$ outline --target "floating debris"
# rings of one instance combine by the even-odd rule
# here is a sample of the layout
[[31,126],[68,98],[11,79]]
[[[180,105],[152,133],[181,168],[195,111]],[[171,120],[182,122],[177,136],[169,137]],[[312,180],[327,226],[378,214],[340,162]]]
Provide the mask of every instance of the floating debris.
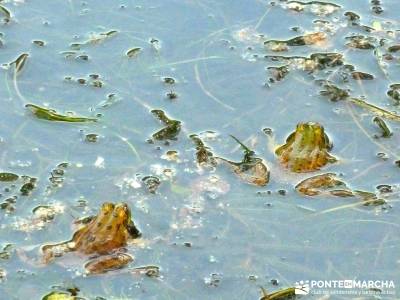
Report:
[[79,117],[64,115],[58,114],[55,110],[42,107],[32,104],[26,104],[25,107],[29,109],[37,118],[50,121],[67,122],[95,122],[98,120],[95,118]]
[[99,135],[94,133],[89,133],[91,134],[86,134],[85,137],[85,141],[89,143],[97,143],[99,139]]
[[352,48],[363,49],[361,50],[375,49],[376,47],[377,42],[376,38],[372,37],[368,37],[361,35],[355,35],[344,38],[348,41],[345,45]]
[[346,100],[360,107],[364,108],[377,115],[381,117],[389,119],[395,121],[400,121],[400,115],[396,114],[374,105],[369,103],[364,100],[357,98],[351,97],[348,91],[341,89],[337,87],[331,83],[324,83],[325,90],[319,91],[321,95],[329,97],[330,100],[335,102],[339,100]]
[[284,79],[289,73],[289,67],[286,65],[278,67],[268,67],[267,70],[269,70],[272,76],[272,78],[270,78],[270,82],[280,81]]
[[387,125],[385,121],[381,118],[377,116],[373,118],[373,122],[380,128],[381,132],[381,137],[387,138],[393,135],[392,131],[390,129]]
[[22,53],[16,60],[8,64],[11,66],[11,65],[15,65],[15,73],[18,74],[20,73],[24,66],[29,56],[30,55],[26,53]]
[[162,110],[152,110],[151,113],[161,121],[166,127],[163,128],[152,135],[152,137],[156,140],[164,141],[165,140],[176,140],[177,137],[181,129],[181,122],[177,120],[170,119]]
[[314,53],[309,56],[311,57],[293,56],[288,56],[266,55],[264,56],[265,58],[275,62],[281,62],[286,65],[291,67],[293,69],[300,69],[305,71],[312,72],[325,69],[329,67],[334,67],[338,66],[343,65],[343,55],[338,53]]
[[332,14],[342,8],[338,5],[333,3],[328,2],[314,1],[307,2],[295,1],[289,1],[283,4],[284,8],[292,10],[299,12],[307,12],[320,16],[326,16]]
[[142,48],[138,47],[134,47],[136,48],[132,48],[127,51],[126,54],[129,58],[136,58],[142,50]]
[[11,18],[11,14],[9,10],[5,7],[2,5],[0,5],[0,11],[4,16],[3,21],[5,22],[3,23],[7,23],[10,22]]
[[0,182],[10,182],[18,180],[19,176],[17,174],[11,173],[4,172],[0,173]]
[[396,104],[400,104],[400,84],[398,83],[394,84],[391,84],[389,87],[389,91],[388,89],[387,94]]
[[350,95],[348,90],[341,89],[329,82],[325,81],[325,84],[323,84],[323,88],[325,88],[325,90],[321,90],[320,93],[320,95],[328,97],[331,101],[335,102],[340,100],[344,100],[348,98]]
[[161,184],[161,182],[159,178],[155,176],[146,176],[142,178],[142,180],[147,189],[151,194],[155,194],[158,188]]
[[215,158],[210,150],[210,148],[206,146],[197,134],[191,134],[189,137],[194,143],[196,147],[196,152],[195,157],[196,155],[196,160],[199,166],[207,166],[212,167],[216,166],[217,163]]
[[296,293],[296,288],[292,287],[277,291],[269,294],[265,289],[261,287],[261,289],[263,296],[259,299],[262,300],[286,300],[295,299],[297,298]]
[[218,159],[223,161],[230,165],[237,176],[247,183],[252,184],[259,186],[265,186],[269,181],[270,172],[265,164],[261,158],[255,157],[255,152],[251,150],[236,138],[231,135],[232,138],[243,148],[244,156],[241,162],[233,162],[221,157],[217,157]]
[[317,123],[309,122],[307,123],[299,123],[296,128],[295,132],[289,135],[285,144],[277,148],[275,152],[284,166],[285,167],[294,172],[310,172],[318,170],[328,163],[333,163],[337,161],[337,159],[328,153],[333,147],[325,132],[323,126]]
[[89,86],[97,88],[101,88],[104,86],[104,82],[100,79],[100,75],[96,74],[91,74],[87,77],[89,78],[75,78],[71,76],[67,76],[63,79],[69,82],[75,82],[81,85]]
[[362,72],[356,71],[354,72],[351,73],[351,74],[353,78],[353,79],[358,80],[373,80],[374,78],[374,76],[370,74]]
[[307,196],[328,195],[345,198],[349,197],[353,197],[357,198],[362,201],[364,206],[377,205],[382,205],[386,203],[386,201],[377,197],[374,193],[350,189],[343,180],[342,180],[334,173],[327,173],[325,174],[317,175],[306,179],[297,184],[295,188],[297,192]]
[[45,46],[45,42],[40,40],[33,40],[32,43],[37,46],[39,47],[43,47]]
[[146,266],[136,267],[130,270],[131,273],[141,275],[145,275],[151,278],[156,278],[160,276],[160,269],[158,266],[150,265],[151,266]]
[[288,46],[299,46],[312,45],[319,44],[326,41],[326,34],[322,32],[317,32],[315,33],[306,34],[304,35],[295,37],[288,40],[268,40],[264,42],[264,46],[271,50],[272,51],[286,51],[288,50]]
[[21,186],[20,191],[21,195],[24,196],[29,196],[34,189],[35,189],[37,181],[37,178],[35,178],[28,176],[21,176],[25,183]]

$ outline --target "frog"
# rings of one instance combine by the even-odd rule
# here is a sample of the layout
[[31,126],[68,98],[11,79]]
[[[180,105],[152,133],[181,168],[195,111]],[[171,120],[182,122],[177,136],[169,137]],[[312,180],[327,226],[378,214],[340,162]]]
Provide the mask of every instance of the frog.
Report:
[[100,211],[97,216],[88,218],[81,222],[80,227],[73,235],[70,240],[54,244],[46,244],[41,247],[43,262],[47,264],[68,253],[73,252],[86,256],[88,259],[84,266],[87,274],[101,274],[110,271],[123,268],[133,261],[133,257],[127,253],[125,248],[130,240],[140,238],[141,234],[131,219],[131,211],[126,203],[115,203],[106,202],[101,207]]
[[334,163],[339,160],[328,152],[332,151],[333,145],[321,124],[313,122],[297,123],[296,130],[287,137],[286,143],[275,149],[275,153],[283,166],[293,172],[298,173],[314,172],[320,169],[329,163]]

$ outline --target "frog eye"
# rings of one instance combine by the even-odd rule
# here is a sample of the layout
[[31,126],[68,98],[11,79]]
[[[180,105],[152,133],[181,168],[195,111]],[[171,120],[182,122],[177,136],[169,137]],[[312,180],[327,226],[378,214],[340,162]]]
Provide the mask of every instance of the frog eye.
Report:
[[107,214],[113,210],[114,208],[114,204],[112,203],[107,202],[103,204],[102,207],[101,211],[105,214]]

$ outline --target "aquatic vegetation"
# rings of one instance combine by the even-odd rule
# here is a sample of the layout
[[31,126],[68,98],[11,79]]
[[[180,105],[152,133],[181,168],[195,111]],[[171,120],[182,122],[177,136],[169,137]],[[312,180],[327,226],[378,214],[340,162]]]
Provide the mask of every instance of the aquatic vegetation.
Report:
[[377,40],[376,38],[368,36],[358,35],[354,35],[345,38],[348,42],[347,41],[346,46],[363,50],[367,50],[376,48]]
[[299,46],[312,45],[319,44],[326,41],[326,34],[322,32],[317,32],[313,33],[307,34],[300,36],[299,36],[286,40],[268,40],[264,42],[264,46],[273,51],[284,51],[288,50],[288,46]]
[[289,70],[288,66],[284,65],[285,66],[275,67],[269,67],[267,68],[270,72],[272,76],[270,79],[271,82],[277,81],[281,81],[282,80],[289,74]]
[[54,110],[38,106],[34,104],[26,104],[25,107],[29,109],[38,119],[41,119],[49,121],[64,122],[69,122],[73,123],[78,122],[95,122],[98,120],[95,118],[80,117],[64,115],[58,113]]
[[11,173],[4,172],[0,173],[0,182],[8,182],[15,181],[20,177],[16,174],[12,173]]
[[354,190],[348,187],[346,183],[334,173],[324,173],[326,174],[317,175],[306,179],[297,184],[295,188],[298,193],[308,196],[321,196],[327,195],[344,198],[354,198],[362,202],[364,206],[377,205],[382,205],[386,203],[386,201],[377,197],[378,196],[374,193],[357,190]]
[[251,150],[236,138],[234,136],[230,136],[242,147],[244,154],[242,161],[238,162],[233,162],[228,160],[224,158],[218,157],[218,159],[223,161],[227,163],[233,170],[236,175],[245,182],[251,184],[258,186],[265,186],[269,181],[270,172],[265,164],[261,158],[255,156],[255,152]]
[[87,86],[91,86],[97,88],[101,88],[104,86],[104,82],[100,79],[100,75],[96,74],[90,74],[87,79],[85,78],[75,78],[71,76],[65,76],[64,79],[65,81],[70,82],[75,82],[81,85]]
[[265,55],[264,57],[273,61],[276,62],[276,61],[284,63],[287,66],[293,69],[300,69],[305,71],[312,72],[329,68],[343,65],[343,55],[339,53],[312,53],[309,57],[297,56],[287,56]]
[[22,54],[18,56],[16,60],[8,64],[11,66],[11,65],[15,65],[15,73],[16,75],[20,73],[22,70],[29,56],[30,55],[26,53],[22,53]]
[[216,160],[213,154],[210,150],[210,148],[206,146],[197,134],[191,134],[189,137],[194,143],[196,147],[196,155],[195,153],[197,163],[201,166],[208,166],[212,167],[216,165]]
[[394,101],[396,105],[399,104],[400,104],[400,84],[396,83],[397,84],[392,84],[389,86],[389,90],[387,91],[387,95]]
[[374,76],[370,74],[362,72],[356,71],[352,72],[351,74],[353,78],[353,79],[358,80],[373,80],[374,78]]
[[295,289],[294,287],[290,287],[290,288],[283,289],[272,293],[268,293],[264,288],[261,288],[261,289],[263,296],[259,299],[262,300],[286,300],[295,299],[297,298]]
[[142,182],[143,181],[145,186],[147,189],[151,194],[155,194],[157,190],[161,183],[160,178],[159,178],[155,176],[146,176],[142,178]]
[[170,119],[165,113],[164,111],[160,110],[152,110],[151,113],[159,120],[165,125],[165,127],[153,134],[152,137],[156,140],[161,140],[159,141],[168,140],[176,140],[177,137],[181,129],[181,122],[177,120]]
[[294,172],[310,172],[318,170],[322,167],[329,163],[337,162],[337,159],[328,153],[332,149],[332,145],[322,126],[317,123],[307,122],[309,123],[299,123],[296,128],[295,132],[289,135],[285,144],[277,148],[275,152],[283,166]]
[[133,58],[137,57],[142,50],[143,49],[139,47],[135,47],[130,49],[126,52],[126,54],[129,58]]
[[331,101],[335,102],[339,100],[345,100],[350,102],[360,107],[368,110],[372,113],[381,117],[389,119],[395,121],[400,121],[400,115],[393,113],[375,105],[369,103],[364,100],[357,98],[351,97],[349,91],[339,88],[332,83],[324,81],[323,82],[322,86],[326,89],[320,91],[320,95],[328,97]]
[[82,226],[79,230],[75,232],[71,240],[56,244],[44,245],[42,249],[44,261],[47,263],[66,253],[76,251],[88,255],[99,255],[98,257],[89,261],[85,266],[88,273],[93,274],[103,273],[112,270],[123,267],[133,260],[128,254],[116,251],[121,249],[126,246],[128,240],[137,238],[141,235],[131,219],[131,213],[129,207],[124,203],[117,204],[109,203],[104,203],[98,215]]
[[380,128],[381,132],[381,137],[387,138],[393,135],[392,131],[390,129],[387,125],[385,121],[379,117],[377,116],[373,118],[373,122]]
[[324,16],[329,15],[337,11],[342,7],[338,5],[333,3],[328,2],[316,1],[305,2],[297,1],[289,1],[285,3],[284,3],[283,7],[292,10],[299,12],[303,12],[303,11],[312,13],[313,14],[320,16]]
[[323,88],[325,88],[325,90],[321,90],[320,93],[320,95],[328,97],[331,101],[335,102],[340,100],[344,100],[350,97],[349,91],[347,90],[342,89],[333,84],[333,83],[324,81],[326,82],[323,84]]

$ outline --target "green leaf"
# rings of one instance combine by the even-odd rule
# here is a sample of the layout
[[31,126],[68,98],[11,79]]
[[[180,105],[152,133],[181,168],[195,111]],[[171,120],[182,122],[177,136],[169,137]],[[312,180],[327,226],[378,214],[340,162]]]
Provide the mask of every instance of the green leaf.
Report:
[[97,120],[96,118],[78,117],[62,115],[51,109],[44,108],[33,104],[27,104],[24,106],[32,111],[32,112],[37,118],[50,121],[67,122],[96,122]]

